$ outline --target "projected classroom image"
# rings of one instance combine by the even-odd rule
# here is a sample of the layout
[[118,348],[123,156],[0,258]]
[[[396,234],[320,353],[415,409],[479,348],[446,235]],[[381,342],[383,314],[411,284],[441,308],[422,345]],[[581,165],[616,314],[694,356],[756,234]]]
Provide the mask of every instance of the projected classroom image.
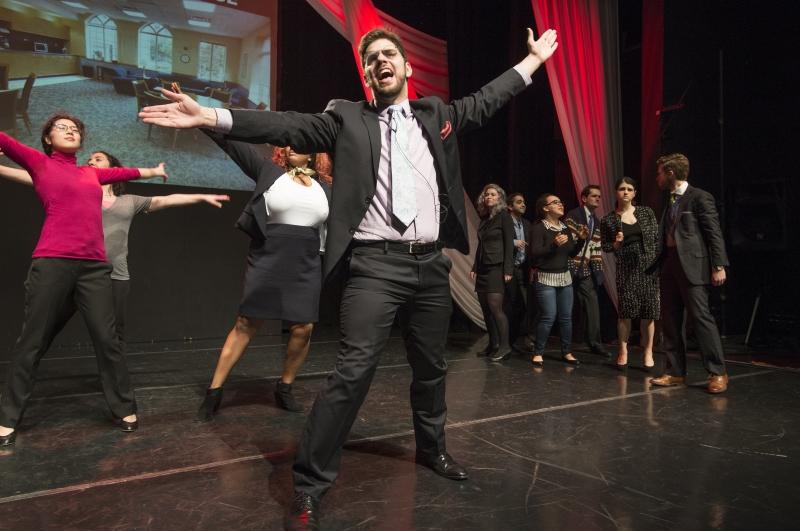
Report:
[[[92,151],[103,150],[116,156],[125,166],[151,166],[161,161],[166,162],[171,184],[234,190],[252,189],[252,181],[202,132],[195,130],[175,130],[142,123],[136,115],[141,107],[167,102],[158,90],[175,82],[201,105],[237,109],[269,109],[271,98],[271,31],[276,11],[274,1],[252,2],[246,11],[241,2],[193,0],[162,0],[152,3],[125,2],[110,0],[34,0],[22,2],[0,0],[0,120],[4,131],[28,145],[41,149],[40,137],[42,125],[51,114],[62,109],[84,120],[88,130],[78,161],[85,161]],[[12,164],[4,157],[0,164]]]

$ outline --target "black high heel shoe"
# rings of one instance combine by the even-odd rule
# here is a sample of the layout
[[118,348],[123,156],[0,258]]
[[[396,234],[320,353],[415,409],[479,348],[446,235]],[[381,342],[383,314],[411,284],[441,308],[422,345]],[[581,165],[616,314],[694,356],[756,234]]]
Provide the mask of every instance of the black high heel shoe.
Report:
[[578,359],[573,357],[573,359],[569,359],[565,356],[562,356],[562,360],[569,365],[576,367],[580,365],[580,361]]
[[[534,367],[537,368],[543,368],[543,357],[540,355],[535,355],[531,356],[531,361]],[[542,360],[538,361],[534,361],[534,357],[538,357],[536,356],[542,357]]]
[[15,430],[8,435],[0,436],[0,447],[5,447],[14,445],[16,439],[17,431]]
[[214,415],[218,410],[220,406],[223,393],[223,387],[219,387],[214,389],[210,388],[206,390],[205,397],[198,410],[197,419],[200,422],[207,422],[213,419]]

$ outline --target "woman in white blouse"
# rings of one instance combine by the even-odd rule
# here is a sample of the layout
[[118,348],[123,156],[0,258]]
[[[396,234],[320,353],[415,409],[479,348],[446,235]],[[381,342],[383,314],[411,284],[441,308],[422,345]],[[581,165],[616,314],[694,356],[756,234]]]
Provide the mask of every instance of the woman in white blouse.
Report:
[[320,253],[324,250],[325,224],[328,216],[330,189],[330,161],[325,154],[309,155],[296,153],[290,148],[274,148],[272,160],[264,157],[252,144],[230,140],[217,133],[205,131],[256,184],[255,190],[236,225],[252,238],[247,261],[243,294],[236,321],[222,348],[212,380],[198,412],[198,420],[210,421],[220,406],[224,382],[265,320],[279,319],[286,323],[290,332],[282,376],[276,383],[275,397],[277,406],[290,411],[301,411],[302,407],[296,402],[292,390],[292,384],[308,353],[313,325],[317,321],[322,278]]

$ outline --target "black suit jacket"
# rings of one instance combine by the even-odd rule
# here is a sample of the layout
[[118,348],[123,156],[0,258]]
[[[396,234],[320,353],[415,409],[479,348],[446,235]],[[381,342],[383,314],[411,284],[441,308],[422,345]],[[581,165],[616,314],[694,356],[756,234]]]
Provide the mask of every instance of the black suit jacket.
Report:
[[504,210],[493,217],[482,220],[478,229],[478,246],[472,271],[478,272],[480,265],[494,265],[503,264],[503,275],[512,275],[514,266],[513,254],[515,234],[511,214]]
[[[727,254],[714,198],[710,193],[689,185],[678,201],[675,223],[674,236],[677,252],[683,269],[689,282],[695,285],[710,284],[711,266],[729,266]],[[662,249],[666,249],[666,228],[669,222],[669,194],[666,194],[659,232]]]
[[[221,148],[225,151],[250,179],[254,180],[256,184],[254,192],[237,221],[236,226],[255,240],[265,240],[267,217],[264,194],[286,170],[272,162],[249,143],[231,140],[225,135],[205,130],[202,130]],[[331,197],[331,191],[330,186],[323,182],[318,181],[323,189],[330,205]]]
[[[334,163],[333,174],[334,181],[323,275],[328,276],[343,257],[374,196],[377,177],[381,143],[377,108],[370,103],[333,100],[324,112],[317,114],[243,110],[231,110],[234,123],[229,137],[254,142],[267,142],[277,145],[289,145],[299,152],[330,152]],[[456,135],[481,126],[510,99],[525,88],[524,80],[515,70],[510,69],[475,93],[447,104],[433,96],[410,101],[412,112],[425,131],[435,164],[441,194],[447,196],[449,206],[438,236],[445,244],[466,254],[469,250],[458,146]]]

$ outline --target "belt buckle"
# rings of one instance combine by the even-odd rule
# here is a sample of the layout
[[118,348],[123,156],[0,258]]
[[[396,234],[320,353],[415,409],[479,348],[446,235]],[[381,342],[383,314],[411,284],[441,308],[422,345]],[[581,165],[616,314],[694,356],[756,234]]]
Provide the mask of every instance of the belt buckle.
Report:
[[416,254],[414,248],[415,242],[411,241],[412,242],[408,242],[408,254]]

